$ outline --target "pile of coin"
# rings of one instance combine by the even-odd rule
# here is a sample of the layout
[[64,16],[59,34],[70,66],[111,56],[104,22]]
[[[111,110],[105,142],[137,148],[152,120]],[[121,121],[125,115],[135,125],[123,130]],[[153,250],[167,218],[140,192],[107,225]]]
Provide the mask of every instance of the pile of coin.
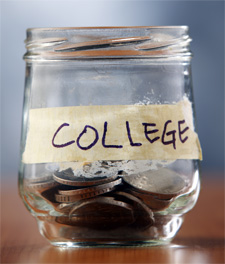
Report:
[[39,208],[35,208],[34,196],[37,196],[52,206],[57,213],[53,219],[58,223],[73,226],[78,226],[101,230],[109,230],[124,226],[134,228],[140,230],[144,230],[154,225],[157,218],[154,217],[155,212],[160,211],[168,207],[173,202],[175,198],[183,193],[187,185],[184,179],[178,174],[168,169],[163,168],[155,171],[123,176],[118,175],[107,177],[98,177],[88,178],[75,176],[72,169],[69,168],[65,170],[42,175],[38,178],[25,180],[24,184],[27,195],[26,201],[31,208],[38,213]]

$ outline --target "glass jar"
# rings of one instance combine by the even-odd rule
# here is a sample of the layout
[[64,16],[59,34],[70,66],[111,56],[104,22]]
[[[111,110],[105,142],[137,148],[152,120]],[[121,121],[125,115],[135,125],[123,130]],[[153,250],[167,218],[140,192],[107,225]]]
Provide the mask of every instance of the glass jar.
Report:
[[162,27],[68,28],[45,28],[28,29],[26,42],[27,52],[24,57],[26,64],[26,75],[21,146],[21,164],[19,174],[19,184],[20,194],[27,208],[37,220],[40,232],[45,237],[54,245],[60,246],[155,245],[170,242],[182,224],[183,215],[193,208],[199,195],[200,184],[199,175],[199,160],[201,160],[201,150],[195,127],[192,87],[188,27],[184,26]]

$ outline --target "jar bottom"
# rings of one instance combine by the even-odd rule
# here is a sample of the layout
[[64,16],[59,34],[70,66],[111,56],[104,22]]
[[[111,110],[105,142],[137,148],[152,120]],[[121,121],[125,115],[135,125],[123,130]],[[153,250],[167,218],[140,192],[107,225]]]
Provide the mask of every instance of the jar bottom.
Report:
[[118,228],[114,228],[111,230],[98,230],[76,226],[72,226],[58,223],[54,221],[48,217],[38,217],[37,220],[40,232],[53,246],[70,247],[129,247],[136,246],[134,247],[164,245],[169,243],[174,237],[180,228],[182,224],[183,220],[182,216],[172,215],[169,216],[157,215],[155,224],[143,230],[137,230],[131,227],[126,226]]

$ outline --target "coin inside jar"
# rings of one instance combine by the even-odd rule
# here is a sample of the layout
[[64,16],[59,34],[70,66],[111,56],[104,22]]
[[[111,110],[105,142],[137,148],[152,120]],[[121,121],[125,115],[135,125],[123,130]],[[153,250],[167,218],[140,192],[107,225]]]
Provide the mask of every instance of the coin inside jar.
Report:
[[77,226],[99,230],[114,229],[125,226],[142,231],[154,225],[155,221],[154,212],[162,210],[169,206],[177,195],[183,191],[186,184],[182,177],[173,171],[164,168],[157,171],[152,171],[143,173],[128,175],[102,176],[95,177],[75,176],[72,167],[64,170],[54,172],[54,174],[42,174],[38,177],[30,181],[26,181],[26,188],[50,204],[57,212],[62,214],[55,217],[55,221],[61,224],[73,226]]
[[172,203],[174,199],[173,198],[169,199],[159,199],[154,196],[150,194],[147,194],[135,191],[135,190],[130,189],[128,192],[139,198],[150,208],[155,212],[156,211],[160,211],[167,208]]
[[60,190],[59,188],[59,194],[66,195],[82,195],[86,193],[96,192],[100,190],[103,190],[108,188],[112,188],[117,185],[121,183],[123,181],[120,179],[116,179],[118,180],[113,180],[110,182],[93,186],[84,188],[80,188],[68,190]]
[[46,172],[48,173],[42,173],[40,176],[32,178],[26,179],[24,179],[27,184],[30,184],[35,183],[48,181],[53,180],[53,176],[52,173]]
[[129,193],[121,191],[118,191],[114,193],[114,194],[117,200],[120,199],[124,200],[127,202],[132,204],[134,212],[135,221],[133,224],[133,226],[137,229],[143,229],[143,230],[153,225],[154,221],[154,215],[151,209],[143,203],[140,199]]
[[115,189],[115,187],[121,184],[122,180],[121,178],[118,179],[111,182],[99,185],[92,187],[80,189],[65,191],[59,191],[60,194],[56,194],[55,197],[56,201],[59,202],[73,202],[84,199],[89,198],[95,197],[96,196],[101,195],[105,193],[110,192]]
[[55,181],[62,184],[72,186],[87,186],[96,185],[109,182],[117,178],[117,175],[109,177],[105,176],[101,177],[94,177],[90,178],[84,177],[79,177],[75,176],[71,168],[70,168],[63,171],[58,171],[53,174],[53,177]]
[[166,168],[162,168],[154,171],[150,171],[133,175],[124,176],[123,179],[125,183],[126,183],[134,189],[140,192],[143,192],[149,194],[153,194],[160,199],[169,199],[174,197],[180,194],[186,186],[187,185],[183,178],[177,173],[173,171]]
[[134,215],[133,208],[130,204],[123,201],[118,201],[113,197],[98,197],[89,199],[75,203],[68,215],[57,217],[57,222],[70,225],[74,225],[91,227],[95,229],[108,229],[117,228],[126,225],[128,225],[134,222]]
[[25,187],[26,187],[28,191],[40,193],[45,191],[51,188],[55,187],[59,185],[59,183],[53,180],[53,178],[50,178],[52,179],[42,181],[34,182],[30,183],[26,183]]

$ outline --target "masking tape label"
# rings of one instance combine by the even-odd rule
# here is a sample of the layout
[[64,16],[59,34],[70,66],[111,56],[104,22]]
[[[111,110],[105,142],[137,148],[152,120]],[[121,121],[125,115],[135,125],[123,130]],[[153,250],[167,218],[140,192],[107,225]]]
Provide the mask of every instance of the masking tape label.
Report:
[[24,163],[40,163],[59,162],[82,161],[111,160],[149,160],[202,159],[201,147],[198,139],[198,135],[194,132],[193,123],[193,116],[191,104],[189,100],[185,99],[176,104],[166,105],[114,105],[62,107],[33,109],[29,111],[28,129],[25,150],[22,158]]

